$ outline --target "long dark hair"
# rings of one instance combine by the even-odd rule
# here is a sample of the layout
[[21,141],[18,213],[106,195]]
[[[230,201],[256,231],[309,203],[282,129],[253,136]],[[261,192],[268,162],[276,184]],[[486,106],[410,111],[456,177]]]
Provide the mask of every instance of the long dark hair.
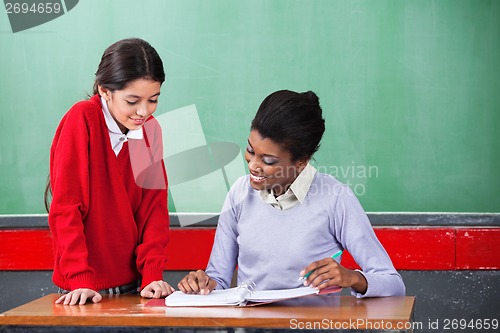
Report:
[[131,82],[137,79],[147,79],[162,83],[165,81],[165,75],[162,60],[154,48],[147,42],[141,39],[135,38],[131,38],[118,41],[107,48],[102,57],[96,73],[96,77],[93,91],[94,95],[98,93],[98,84],[108,89],[112,92],[124,89]]
[[319,148],[321,139],[325,130],[325,121],[322,116],[322,110],[319,103],[319,99],[315,93],[311,91],[300,93],[287,90],[281,90],[273,93],[266,97],[261,104],[251,124],[251,130],[257,130],[263,138],[268,138],[277,143],[282,145],[284,149],[291,153],[292,160],[293,162],[304,159],[310,159]]
[[[95,82],[93,88],[93,95],[97,94],[99,85],[110,90],[111,92],[124,89],[133,81],[139,79],[148,79],[162,84],[165,80],[165,75],[162,61],[156,50],[147,42],[138,38],[131,38],[118,41],[109,46],[104,52],[95,75]],[[45,207],[48,213],[50,206],[50,199],[52,192],[49,175],[44,193],[44,199]]]

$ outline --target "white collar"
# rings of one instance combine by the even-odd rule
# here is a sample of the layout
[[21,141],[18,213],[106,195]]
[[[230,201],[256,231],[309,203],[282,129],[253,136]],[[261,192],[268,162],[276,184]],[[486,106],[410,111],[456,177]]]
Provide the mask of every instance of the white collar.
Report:
[[308,163],[306,166],[296,178],[285,193],[275,198],[274,195],[273,189],[269,190],[261,190],[260,193],[262,199],[268,203],[272,203],[277,204],[280,202],[284,202],[285,205],[289,206],[289,203],[293,203],[294,200],[297,200],[301,203],[303,203],[308,192],[314,179],[314,177],[317,171],[315,167]]
[[293,182],[290,187],[290,189],[298,199],[301,204],[304,200],[310,188],[313,181],[315,175],[317,171],[315,167],[308,163],[306,166]]

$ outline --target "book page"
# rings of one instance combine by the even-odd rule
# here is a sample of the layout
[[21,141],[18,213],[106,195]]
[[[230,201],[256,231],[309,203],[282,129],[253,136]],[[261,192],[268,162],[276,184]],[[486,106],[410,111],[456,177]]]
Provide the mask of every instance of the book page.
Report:
[[279,300],[304,296],[319,293],[319,290],[309,287],[301,287],[297,288],[276,290],[268,290],[254,291],[247,297],[246,301],[259,302],[267,302]]
[[237,305],[244,301],[249,292],[246,288],[231,288],[224,290],[213,290],[209,295],[190,294],[186,294],[180,291],[176,291],[165,298],[165,304],[172,307],[179,306],[232,306]]
[[281,300],[299,297],[315,294],[326,294],[340,291],[341,287],[332,287],[326,288],[320,291],[310,287],[303,287],[288,289],[252,291],[252,286],[249,286],[248,283],[244,283],[238,287],[222,290],[214,290],[208,295],[190,294],[186,294],[180,291],[176,291],[165,298],[165,305],[169,307],[186,307],[193,306],[197,307],[218,306],[241,306],[250,305],[255,305],[273,302]]

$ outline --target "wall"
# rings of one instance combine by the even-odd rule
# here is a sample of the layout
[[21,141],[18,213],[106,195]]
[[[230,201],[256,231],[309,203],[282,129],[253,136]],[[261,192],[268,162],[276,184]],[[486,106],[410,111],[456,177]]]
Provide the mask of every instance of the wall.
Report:
[[[88,0],[79,2],[71,11],[45,24],[13,34],[5,13],[1,12],[0,107],[8,125],[0,130],[0,214],[31,214],[44,212],[42,195],[48,172],[48,151],[58,122],[70,106],[90,93],[99,59],[106,47],[118,39],[136,36],[149,40],[163,58],[167,74],[157,114],[169,119],[166,124],[166,152],[172,166],[182,150],[213,142],[227,142],[245,148],[250,122],[263,98],[277,89],[312,90],[319,95],[325,114],[327,130],[316,158],[317,166],[350,185],[368,212],[500,212],[500,154],[500,138],[496,133],[499,122],[500,50],[500,3],[496,1],[449,0],[435,1],[301,1],[263,0],[247,2],[226,0],[204,1],[108,1]],[[172,187],[171,210],[181,212],[218,212],[227,189],[218,187],[221,170],[198,178],[171,171],[171,181],[183,176],[183,183]],[[186,193],[204,188],[209,195],[199,194],[203,199],[184,205]],[[234,157],[231,180],[245,172],[242,159]],[[193,105],[191,109],[171,119],[172,111]],[[189,132],[175,131],[177,125]]]
[[[231,181],[246,172],[242,156],[251,120],[263,97],[278,89],[313,90],[319,95],[328,127],[314,163],[321,171],[330,173],[353,188],[374,225],[388,231],[380,237],[406,282],[408,295],[417,295],[416,320],[498,318],[499,293],[500,137],[497,132],[500,104],[500,2],[487,0],[355,1],[325,0],[299,1],[269,0],[243,1],[217,0],[79,1],[70,11],[66,0],[66,13],[49,22],[27,30],[13,33],[6,13],[0,9],[0,111],[5,124],[0,131],[0,250],[0,312],[55,290],[50,280],[51,270],[50,241],[42,197],[48,171],[48,153],[56,125],[70,106],[90,93],[99,59],[106,47],[120,38],[140,37],[149,41],[163,58],[167,75],[156,115],[164,127],[167,168],[171,184],[169,204],[178,236],[176,245],[216,226],[216,217]],[[210,249],[208,245],[195,256],[184,247],[174,248],[184,266],[167,267],[165,278],[175,284],[188,269],[203,268]],[[205,236],[198,240],[206,246],[211,238]],[[212,170],[191,167],[210,164]],[[217,146],[223,153],[215,154]]]

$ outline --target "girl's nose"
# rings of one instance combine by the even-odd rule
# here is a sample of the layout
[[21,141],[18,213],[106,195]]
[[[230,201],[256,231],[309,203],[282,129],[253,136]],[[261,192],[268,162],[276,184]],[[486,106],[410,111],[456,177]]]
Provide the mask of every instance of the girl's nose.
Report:
[[142,117],[146,117],[148,114],[147,108],[143,107],[139,107],[136,112],[136,114]]

